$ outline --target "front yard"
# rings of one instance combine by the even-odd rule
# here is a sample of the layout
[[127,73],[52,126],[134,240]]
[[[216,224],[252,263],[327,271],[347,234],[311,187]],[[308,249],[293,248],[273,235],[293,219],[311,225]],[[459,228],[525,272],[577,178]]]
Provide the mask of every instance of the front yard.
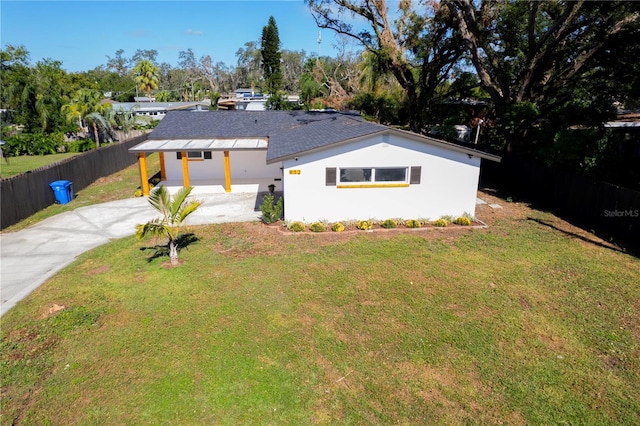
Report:
[[2,424],[498,424],[640,424],[640,261],[551,215],[482,194],[505,208],[479,207],[478,217],[490,226],[486,229],[454,228],[372,233],[334,233],[287,235],[257,223],[214,225],[190,228],[198,239],[181,252],[182,267],[162,269],[163,258],[151,259],[153,242],[124,238],[86,254],[1,318]]

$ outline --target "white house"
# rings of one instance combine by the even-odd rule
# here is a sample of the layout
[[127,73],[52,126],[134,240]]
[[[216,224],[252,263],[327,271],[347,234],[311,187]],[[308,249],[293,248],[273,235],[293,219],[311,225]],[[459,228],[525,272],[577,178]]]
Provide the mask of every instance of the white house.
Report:
[[358,114],[291,111],[248,111],[180,112],[169,112],[147,140],[129,150],[139,155],[144,193],[148,193],[145,159],[146,153],[159,152],[161,157],[161,179],[167,187],[194,186],[194,192],[267,192],[269,185],[284,195],[285,219],[299,221],[400,218],[435,219],[444,215],[474,214],[481,159],[500,161],[499,157],[468,147],[365,121]]

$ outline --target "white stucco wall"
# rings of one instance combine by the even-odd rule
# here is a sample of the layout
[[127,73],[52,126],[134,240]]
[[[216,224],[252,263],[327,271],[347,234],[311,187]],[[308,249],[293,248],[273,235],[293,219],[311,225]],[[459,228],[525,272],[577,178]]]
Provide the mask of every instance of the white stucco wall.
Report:
[[[283,177],[286,220],[308,222],[323,220],[329,221],[396,218],[409,219],[436,219],[444,215],[458,216],[465,213],[474,214],[480,166],[480,158],[457,152],[445,148],[408,139],[395,135],[378,135],[368,139],[334,147],[318,152],[302,155],[297,158],[283,161],[284,173]],[[379,188],[340,188],[325,185],[326,168],[357,167],[406,167],[421,166],[421,182],[407,187]],[[300,174],[291,174],[292,169]]]
[[[252,150],[250,151],[230,151],[230,157],[231,179],[242,181],[249,179],[280,178],[281,176],[280,164],[266,165],[266,150]],[[224,160],[224,155],[222,151],[213,151],[211,159],[195,161],[191,160],[188,163],[190,181],[217,181],[225,179]],[[165,167],[166,177],[168,181],[182,181],[182,160],[177,159],[176,153],[169,152],[165,154]]]

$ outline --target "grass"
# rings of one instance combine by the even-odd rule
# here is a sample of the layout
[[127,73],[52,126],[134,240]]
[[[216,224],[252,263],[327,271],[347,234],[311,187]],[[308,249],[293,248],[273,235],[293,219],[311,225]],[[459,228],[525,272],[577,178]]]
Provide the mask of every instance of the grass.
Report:
[[34,170],[41,167],[58,162],[77,155],[79,153],[58,153],[58,154],[27,156],[10,157],[6,160],[3,158],[0,162],[0,175],[2,178],[6,178],[30,171]]
[[3,424],[432,424],[640,424],[640,260],[586,237],[550,214],[522,208],[516,212],[511,204],[486,219],[489,229],[430,230],[417,233],[285,235],[256,223],[214,225],[190,228],[200,240],[181,250],[182,266],[170,270],[161,266],[166,259],[148,259],[149,252],[141,249],[155,244],[125,237],[87,253],[3,316],[0,353]]
[[[26,219],[12,226],[6,228],[3,232],[10,232],[20,230],[49,217],[85,206],[134,197],[135,192],[140,186],[140,177],[138,163],[106,177],[99,178],[92,184],[86,188],[76,193],[76,197],[72,202],[65,204],[54,204],[40,211]],[[159,158],[158,154],[152,154],[147,157],[147,169],[149,176],[152,176],[160,170]],[[12,164],[16,158],[22,157],[10,158]]]

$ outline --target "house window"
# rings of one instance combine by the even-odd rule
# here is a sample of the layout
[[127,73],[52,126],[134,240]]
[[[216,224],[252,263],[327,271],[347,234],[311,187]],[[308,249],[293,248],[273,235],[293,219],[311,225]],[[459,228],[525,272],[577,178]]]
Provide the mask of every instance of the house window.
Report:
[[408,180],[406,179],[407,173],[407,167],[402,167],[400,168],[375,168],[375,182],[400,182],[404,183]]
[[372,174],[372,168],[340,168],[340,183],[352,183],[371,182]]
[[[187,159],[195,161],[199,160],[208,159],[212,159],[212,153],[209,151],[188,151],[187,154]],[[179,160],[183,159],[182,158],[182,152],[178,152],[176,154],[176,158]]]
[[396,167],[394,168],[340,168],[340,183],[370,183],[374,182],[381,183],[407,183],[407,167]]

